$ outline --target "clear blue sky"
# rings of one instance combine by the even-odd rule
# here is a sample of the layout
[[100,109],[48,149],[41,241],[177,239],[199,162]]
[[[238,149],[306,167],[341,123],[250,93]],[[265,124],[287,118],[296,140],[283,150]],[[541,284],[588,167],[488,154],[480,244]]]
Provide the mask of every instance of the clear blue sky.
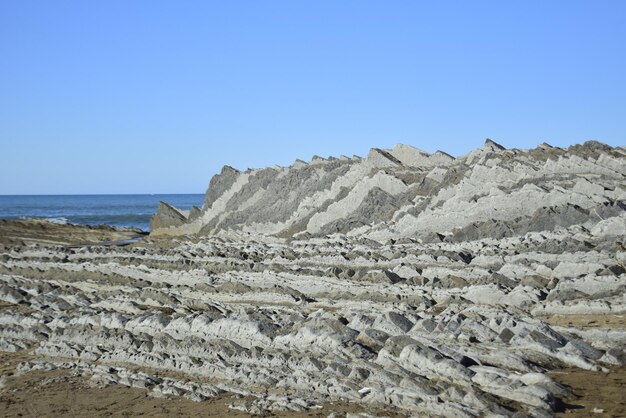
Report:
[[0,5],[0,194],[204,192],[210,178],[226,163],[241,169],[291,163],[295,158],[308,159],[313,155],[366,154],[370,147],[389,147],[401,141],[431,152],[440,148],[456,156],[482,144],[487,136],[508,147],[529,148],[545,141],[561,147],[593,138],[616,146],[626,144],[626,1],[362,1],[53,1],[1,0]]

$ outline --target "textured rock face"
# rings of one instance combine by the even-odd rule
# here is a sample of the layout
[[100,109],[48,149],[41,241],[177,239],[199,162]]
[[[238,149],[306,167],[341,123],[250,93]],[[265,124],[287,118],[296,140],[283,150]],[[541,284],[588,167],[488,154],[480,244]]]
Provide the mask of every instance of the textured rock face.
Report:
[[127,247],[43,247],[33,244],[5,249],[0,262],[0,350],[9,351],[33,350],[40,360],[20,366],[20,373],[38,369],[70,368],[97,384],[116,383],[145,388],[154,396],[183,396],[200,401],[227,391],[259,398],[250,410],[302,410],[331,401],[358,402],[372,408],[396,407],[401,411],[451,417],[462,416],[512,415],[512,408],[536,417],[550,415],[557,399],[568,391],[543,373],[568,366],[599,370],[624,363],[625,328],[582,329],[552,326],[540,319],[552,315],[626,315],[626,256],[623,245],[626,216],[621,215],[599,222],[591,229],[578,225],[506,238],[421,244],[410,241],[381,243],[361,237],[340,236],[300,240],[262,239],[247,240],[205,237],[194,240],[158,241]]
[[157,212],[152,218],[150,223],[151,227],[151,230],[158,230],[163,228],[176,227],[183,225],[189,220],[189,216],[182,211],[172,206],[165,202],[160,202],[158,208]]
[[191,219],[172,219],[171,211],[159,211],[153,224],[153,235],[210,235],[239,232],[294,238],[321,237],[333,233],[347,234],[384,242],[389,239],[408,238],[430,241],[436,233],[449,241],[484,238],[497,238],[579,224],[588,225],[623,212],[626,199],[626,150],[592,142],[564,149],[543,145],[531,150],[508,150],[488,139],[484,146],[456,159],[442,152],[430,155],[404,144],[389,150],[372,149],[367,158],[315,159],[308,164],[300,161],[289,167],[240,171],[227,167],[211,180],[202,210]]
[[[154,397],[184,396],[199,402],[228,391],[258,399],[232,407],[254,413],[281,410],[303,411],[328,402],[356,402],[373,409],[392,408],[405,415],[460,417],[505,416],[550,416],[568,390],[551,379],[545,372],[570,367],[601,371],[625,364],[626,327],[613,325],[580,329],[566,319],[590,316],[618,318],[626,313],[626,233],[624,149],[589,143],[564,150],[543,146],[531,151],[506,150],[491,142],[457,160],[443,153],[429,155],[401,145],[389,151],[373,150],[366,159],[315,160],[288,168],[238,172],[227,168],[212,183],[204,206],[178,225],[156,229],[147,241],[125,247],[72,247],[32,244],[5,246],[0,257],[0,351],[34,350],[39,360],[20,365],[18,374],[39,369],[70,368],[97,385],[115,383],[144,388]],[[558,316],[566,326],[551,325],[549,318]]]

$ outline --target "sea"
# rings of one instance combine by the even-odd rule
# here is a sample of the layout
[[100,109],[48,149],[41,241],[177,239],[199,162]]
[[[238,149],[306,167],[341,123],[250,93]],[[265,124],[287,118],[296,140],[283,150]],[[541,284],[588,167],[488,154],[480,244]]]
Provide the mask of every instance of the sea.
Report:
[[0,195],[0,219],[15,219],[38,218],[57,223],[69,223],[83,225],[99,225],[104,224],[112,226],[135,227],[146,231],[150,229],[149,222],[151,217],[156,211],[160,200],[164,201],[180,209],[189,210],[193,206],[201,206],[204,199],[204,194],[139,194],[135,195],[125,194],[123,195]]

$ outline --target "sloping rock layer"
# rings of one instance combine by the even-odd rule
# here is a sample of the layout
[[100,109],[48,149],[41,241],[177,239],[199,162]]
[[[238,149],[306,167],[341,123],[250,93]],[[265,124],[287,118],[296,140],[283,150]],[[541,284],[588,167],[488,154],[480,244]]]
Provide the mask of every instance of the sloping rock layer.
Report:
[[[162,204],[150,238],[129,246],[72,247],[27,243],[4,248],[0,261],[0,351],[34,350],[39,360],[21,364],[18,374],[38,369],[69,368],[98,385],[119,384],[145,388],[153,396],[182,396],[201,401],[226,391],[256,398],[231,407],[255,413],[280,410],[304,411],[330,402],[345,401],[409,415],[459,417],[498,416],[551,416],[568,392],[545,372],[574,367],[601,372],[625,364],[626,326],[590,328],[550,325],[549,317],[603,316],[621,319],[626,312],[626,181],[626,151],[593,142],[560,150],[546,145],[530,151],[508,150],[490,141],[481,148],[457,159],[441,152],[430,155],[402,145],[390,150],[372,150],[367,158],[316,159],[288,167],[241,172],[228,167],[212,180],[204,205],[194,217]],[[166,227],[163,213],[175,224]]]
[[428,241],[438,236],[450,242],[482,238],[502,238],[530,232],[598,221],[623,213],[626,199],[626,149],[591,142],[564,149],[543,145],[531,150],[508,150],[488,139],[484,146],[456,159],[442,152],[431,155],[405,145],[399,145],[390,150],[372,149],[367,158],[315,158],[309,164],[299,161],[290,167],[249,170],[242,173],[228,166],[211,180],[203,206],[193,218],[184,222],[182,215],[169,205],[162,205],[152,221],[152,235],[217,235],[236,232],[299,239],[326,236],[335,233],[368,238],[381,242],[391,239],[407,238]]

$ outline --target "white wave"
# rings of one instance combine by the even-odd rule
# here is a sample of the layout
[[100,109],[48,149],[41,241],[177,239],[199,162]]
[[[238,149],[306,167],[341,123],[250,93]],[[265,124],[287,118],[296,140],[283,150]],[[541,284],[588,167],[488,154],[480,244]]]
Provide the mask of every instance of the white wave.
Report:
[[51,223],[56,224],[66,224],[68,223],[68,219],[64,217],[53,217],[51,218],[42,218],[45,220]]
[[23,216],[19,216],[18,219],[23,220],[40,220],[49,222],[55,224],[68,224],[69,222],[67,218],[63,217],[43,217]]

